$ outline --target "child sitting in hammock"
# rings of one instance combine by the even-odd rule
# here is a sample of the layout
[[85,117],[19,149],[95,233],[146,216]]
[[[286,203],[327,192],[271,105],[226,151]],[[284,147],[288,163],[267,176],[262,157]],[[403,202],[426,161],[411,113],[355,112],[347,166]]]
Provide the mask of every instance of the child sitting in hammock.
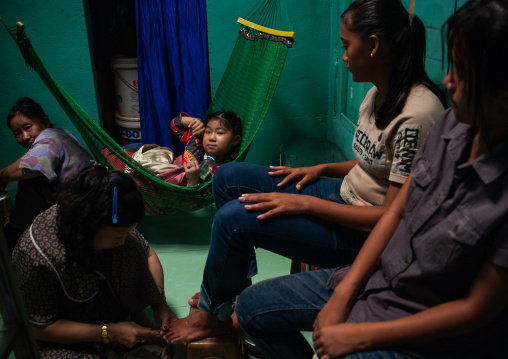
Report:
[[171,127],[175,133],[186,146],[184,155],[179,156],[172,162],[179,165],[179,167],[159,175],[160,178],[170,183],[185,186],[193,186],[199,184],[202,180],[200,177],[200,164],[211,156],[214,159],[212,169],[213,174],[216,168],[221,165],[234,159],[234,156],[241,141],[242,131],[241,118],[231,111],[218,111],[207,116],[203,122],[199,118],[194,118],[183,112],[172,120]]

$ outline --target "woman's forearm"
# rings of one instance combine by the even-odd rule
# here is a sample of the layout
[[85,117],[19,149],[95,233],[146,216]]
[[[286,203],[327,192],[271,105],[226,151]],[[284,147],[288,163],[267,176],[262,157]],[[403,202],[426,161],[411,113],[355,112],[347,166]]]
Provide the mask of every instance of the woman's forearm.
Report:
[[27,169],[23,169],[19,167],[21,162],[21,156],[20,158],[8,166],[0,169],[0,181],[5,182],[17,181],[18,180],[34,178],[42,176],[42,173],[38,171],[34,171]]
[[151,274],[153,278],[155,283],[159,289],[164,289],[164,275],[162,265],[159,259],[154,250],[150,247],[148,255],[148,267]]
[[408,187],[411,178],[409,178],[399,192],[386,212],[380,219],[363,245],[345,277],[335,289],[336,293],[351,301],[355,297],[358,291],[366,282],[371,275],[377,268],[378,260],[395,232],[402,218],[403,214]]
[[99,342],[104,341],[102,326],[106,324],[105,337],[108,341],[118,343],[130,348],[146,339],[153,338],[159,338],[159,332],[152,330],[153,324],[150,324],[146,327],[138,324],[132,321],[126,322],[95,324],[83,323],[65,320],[59,320],[47,326],[32,325],[35,338],[42,341],[66,344],[73,344],[91,342]]
[[416,314],[403,318],[386,322],[357,324],[367,349],[408,344],[445,338],[458,335],[481,328],[506,309],[508,301],[508,269],[496,266],[487,261],[478,275],[469,293],[465,298],[447,302]]
[[349,161],[334,163],[330,163],[318,165],[317,166],[321,167],[321,175],[323,176],[337,178],[344,178],[349,172],[358,162],[357,160],[349,160]]
[[342,204],[309,196],[306,202],[306,208],[303,213],[315,216],[340,225],[351,228],[364,231],[371,231],[382,216],[386,212],[387,208],[382,206],[357,206]]
[[[390,183],[382,206],[363,206],[345,205],[330,201],[320,199],[315,197],[309,196],[305,204],[307,214],[313,215],[338,224],[358,230],[371,231],[381,218],[387,211],[398,196],[404,184]],[[411,176],[404,182],[409,184]],[[405,200],[405,191],[404,193],[401,206]]]
[[71,344],[89,342],[95,342],[102,341],[102,324],[94,324],[82,323],[65,320],[57,320],[57,321],[47,326],[43,326],[32,324],[32,327],[35,338],[41,341],[67,344]]

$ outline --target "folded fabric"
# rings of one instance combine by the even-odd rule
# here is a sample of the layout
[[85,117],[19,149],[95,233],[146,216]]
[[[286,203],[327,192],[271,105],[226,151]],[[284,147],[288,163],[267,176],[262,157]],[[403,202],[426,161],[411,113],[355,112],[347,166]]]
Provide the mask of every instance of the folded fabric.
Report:
[[[179,167],[177,164],[173,164],[174,157],[174,153],[170,148],[166,147],[161,147],[155,144],[145,144],[134,153],[133,158],[151,172],[156,174],[160,174]],[[129,173],[133,171],[128,165],[125,169],[125,173]]]

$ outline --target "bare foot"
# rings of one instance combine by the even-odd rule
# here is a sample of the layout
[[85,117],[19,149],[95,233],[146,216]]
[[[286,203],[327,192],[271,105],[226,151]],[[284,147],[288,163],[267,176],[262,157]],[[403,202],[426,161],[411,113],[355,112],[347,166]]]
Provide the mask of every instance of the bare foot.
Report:
[[197,310],[199,311],[194,311],[187,317],[169,323],[169,328],[167,332],[163,337],[167,343],[186,343],[226,334],[233,330],[232,318],[222,321],[206,312]]
[[200,293],[198,292],[192,296],[189,300],[188,303],[191,307],[196,308],[197,308]]
[[[231,314],[232,326],[234,329],[238,329],[240,328],[238,322],[237,318],[236,313]],[[192,315],[199,311],[201,311],[197,308],[193,307],[191,307],[189,313],[189,315]]]

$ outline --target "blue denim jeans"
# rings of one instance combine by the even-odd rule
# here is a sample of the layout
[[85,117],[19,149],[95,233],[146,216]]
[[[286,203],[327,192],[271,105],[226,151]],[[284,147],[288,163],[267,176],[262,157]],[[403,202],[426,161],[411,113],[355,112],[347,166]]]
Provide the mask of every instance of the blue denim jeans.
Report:
[[268,175],[269,168],[257,165],[244,163],[227,163],[218,168],[213,178],[213,192],[217,211],[212,227],[210,249],[205,266],[198,308],[224,319],[228,318],[233,312],[233,302],[242,289],[249,272],[256,248],[261,248],[298,261],[326,268],[331,268],[352,262],[369,233],[341,226],[314,216],[302,215],[282,215],[271,219],[260,220],[255,217],[261,213],[245,210],[244,203],[239,202],[238,197],[245,193],[283,192],[288,193],[299,193],[337,202],[343,203],[340,194],[341,180],[323,178],[307,186],[301,191],[296,190],[297,180],[279,189],[277,185],[284,177],[273,178]]
[[[306,359],[312,358],[314,351],[300,331],[311,331],[316,316],[331,296],[332,292],[326,285],[333,269],[324,269],[269,279],[256,284],[244,290],[238,297],[235,309],[239,324],[244,332],[252,341],[265,358],[275,359],[279,358]],[[408,355],[387,350],[357,353],[342,358],[350,359],[410,359]]]

